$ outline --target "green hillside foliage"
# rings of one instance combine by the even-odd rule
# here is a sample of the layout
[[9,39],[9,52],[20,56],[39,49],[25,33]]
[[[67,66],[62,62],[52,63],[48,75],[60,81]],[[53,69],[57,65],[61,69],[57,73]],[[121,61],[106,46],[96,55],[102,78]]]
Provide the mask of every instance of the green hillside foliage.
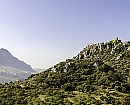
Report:
[[25,80],[21,81],[6,83],[4,85],[0,84],[0,101],[1,105],[109,105],[130,105],[130,42],[122,42],[117,38],[113,40],[105,43],[101,43],[88,45],[76,56],[71,59],[67,59],[66,61],[61,62],[46,70],[42,72],[37,74],[33,74]]

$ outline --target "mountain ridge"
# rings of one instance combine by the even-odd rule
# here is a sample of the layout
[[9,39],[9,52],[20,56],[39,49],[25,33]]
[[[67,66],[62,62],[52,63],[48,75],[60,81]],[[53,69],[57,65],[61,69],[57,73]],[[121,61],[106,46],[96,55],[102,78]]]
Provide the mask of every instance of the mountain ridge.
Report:
[[9,66],[20,69],[27,71],[25,70],[32,72],[33,72],[33,70],[29,64],[28,66],[25,62],[21,61],[15,57],[13,57],[13,55],[7,50],[3,48],[1,48],[0,51],[0,64],[2,65]]

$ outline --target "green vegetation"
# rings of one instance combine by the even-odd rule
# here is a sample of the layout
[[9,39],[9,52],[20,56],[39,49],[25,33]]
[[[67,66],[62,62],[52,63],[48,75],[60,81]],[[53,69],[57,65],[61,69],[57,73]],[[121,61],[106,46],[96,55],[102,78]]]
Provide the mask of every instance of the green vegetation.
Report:
[[31,75],[28,79],[21,81],[6,83],[4,85],[0,84],[0,101],[1,105],[109,105],[130,105],[130,42],[121,42],[117,37],[117,39],[104,43],[95,44],[86,46],[87,47],[82,51],[76,56],[72,58],[74,59],[67,59],[67,60],[56,65],[40,73]]

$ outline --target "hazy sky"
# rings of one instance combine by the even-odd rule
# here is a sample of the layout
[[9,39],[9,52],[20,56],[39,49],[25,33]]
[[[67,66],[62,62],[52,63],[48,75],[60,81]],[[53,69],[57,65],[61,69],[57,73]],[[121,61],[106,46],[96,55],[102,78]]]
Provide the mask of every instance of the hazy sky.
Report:
[[95,43],[108,41],[113,39],[118,36],[121,40],[126,41],[130,40],[130,0],[0,0],[0,48],[4,48],[11,52],[13,56],[14,56],[30,65],[34,68],[48,68],[52,66],[60,61],[64,61],[67,58],[71,58],[83,49],[87,44],[91,43]]

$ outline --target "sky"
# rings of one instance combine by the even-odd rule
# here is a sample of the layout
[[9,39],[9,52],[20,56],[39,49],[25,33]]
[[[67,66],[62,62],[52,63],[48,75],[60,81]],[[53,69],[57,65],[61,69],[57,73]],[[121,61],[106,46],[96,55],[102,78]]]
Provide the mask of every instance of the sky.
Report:
[[130,0],[0,0],[0,48],[4,48],[8,50],[14,56],[32,66],[32,68],[41,68],[46,69],[61,61],[65,61],[65,60],[77,55],[87,44],[93,43],[97,43],[109,41],[114,39],[117,37],[123,41],[130,41]]

